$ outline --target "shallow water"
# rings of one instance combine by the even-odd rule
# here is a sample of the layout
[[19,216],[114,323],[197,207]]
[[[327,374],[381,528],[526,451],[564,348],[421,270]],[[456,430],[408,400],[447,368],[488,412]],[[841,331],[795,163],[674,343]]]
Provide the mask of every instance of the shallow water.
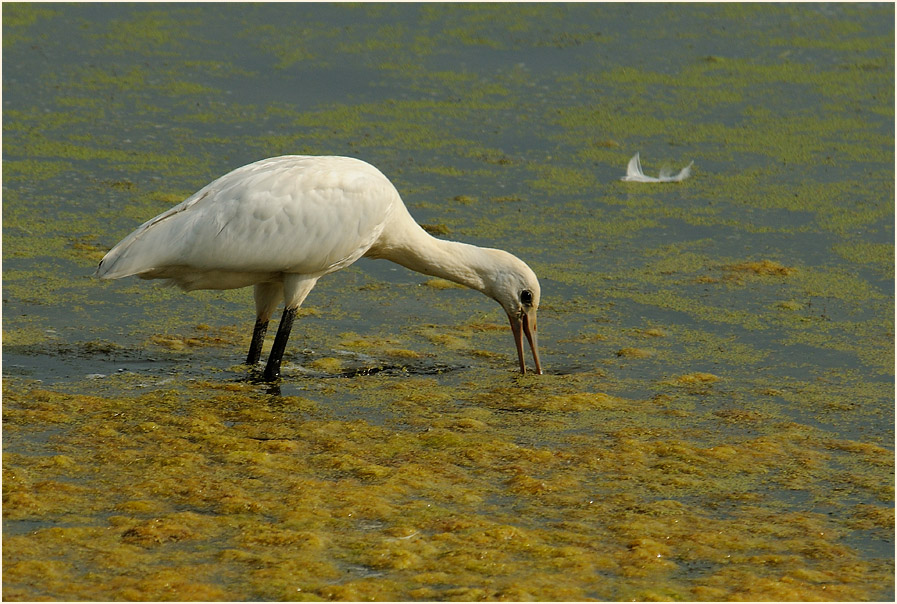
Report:
[[[5,599],[486,599],[891,600],[894,596],[894,62],[893,6],[375,5],[6,5],[3,9],[3,550]],[[493,301],[383,262],[363,261],[318,283],[294,328],[279,389],[258,385],[241,363],[253,322],[250,291],[184,293],[135,280],[103,284],[90,277],[99,257],[134,227],[236,166],[280,153],[351,154],[375,164],[396,183],[414,217],[458,240],[508,249],[527,261],[541,278],[540,342],[547,375],[519,377],[507,322]],[[695,160],[694,175],[680,184],[653,185],[618,181],[636,150],[648,175]]]

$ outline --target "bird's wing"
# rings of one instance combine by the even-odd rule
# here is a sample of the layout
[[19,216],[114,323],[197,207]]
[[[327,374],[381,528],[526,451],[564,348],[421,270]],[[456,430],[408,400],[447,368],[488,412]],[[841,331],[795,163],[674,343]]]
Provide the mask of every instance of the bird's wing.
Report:
[[398,196],[392,184],[375,168],[361,161],[344,158],[286,156],[262,161],[238,169],[214,181],[180,204],[145,223],[110,251],[98,269],[98,275],[112,278],[138,274],[165,278],[167,267],[200,271],[325,273],[353,263],[376,241]]

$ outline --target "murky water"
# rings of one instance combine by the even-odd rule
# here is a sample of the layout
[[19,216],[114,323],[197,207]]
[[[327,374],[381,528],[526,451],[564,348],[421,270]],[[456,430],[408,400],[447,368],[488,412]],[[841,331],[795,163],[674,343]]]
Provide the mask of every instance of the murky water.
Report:
[[[625,5],[5,5],[3,9],[3,595],[5,599],[488,599],[889,600],[894,598],[894,14],[892,5],[629,6]],[[279,392],[253,383],[241,365],[253,323],[250,291],[185,293],[134,280],[102,284],[90,276],[103,252],[140,223],[236,166],[281,153],[346,154],[369,160],[394,181],[415,217],[459,240],[508,249],[530,263],[543,282],[540,339],[547,375],[518,377],[512,340],[499,306],[483,297],[383,262],[363,261],[318,283],[293,331]],[[683,183],[658,185],[619,182],[636,151],[649,175],[695,161],[694,175]]]

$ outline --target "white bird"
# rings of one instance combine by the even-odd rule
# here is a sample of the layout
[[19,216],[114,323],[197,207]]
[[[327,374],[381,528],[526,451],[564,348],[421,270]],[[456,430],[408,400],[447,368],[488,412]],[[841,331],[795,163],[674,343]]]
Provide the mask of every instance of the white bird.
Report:
[[346,157],[280,156],[245,165],[213,181],[181,203],[141,225],[106,254],[97,268],[96,276],[109,280],[135,275],[144,279],[165,279],[187,291],[202,289],[228,289],[254,286],[256,319],[246,364],[257,364],[270,317],[283,299],[285,307],[263,376],[270,381],[279,377],[281,361],[297,310],[320,277],[346,267],[362,257],[387,259],[418,272],[447,279],[479,291],[497,301],[508,315],[516,346],[521,374],[526,372],[522,335],[528,339],[537,373],[542,373],[537,347],[536,319],[541,287],[534,272],[522,261],[506,251],[433,238],[413,220],[394,185],[375,167],[360,160]]

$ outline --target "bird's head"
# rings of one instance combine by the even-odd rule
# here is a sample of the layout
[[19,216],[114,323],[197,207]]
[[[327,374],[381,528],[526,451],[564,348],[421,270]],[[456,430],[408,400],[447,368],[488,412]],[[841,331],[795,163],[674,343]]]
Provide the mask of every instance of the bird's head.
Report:
[[538,279],[533,271],[521,260],[506,252],[497,249],[495,268],[487,280],[485,293],[497,301],[508,315],[518,355],[521,373],[526,373],[523,342],[524,334],[529,342],[537,374],[542,374],[537,341],[537,311],[540,301],[541,291]]

